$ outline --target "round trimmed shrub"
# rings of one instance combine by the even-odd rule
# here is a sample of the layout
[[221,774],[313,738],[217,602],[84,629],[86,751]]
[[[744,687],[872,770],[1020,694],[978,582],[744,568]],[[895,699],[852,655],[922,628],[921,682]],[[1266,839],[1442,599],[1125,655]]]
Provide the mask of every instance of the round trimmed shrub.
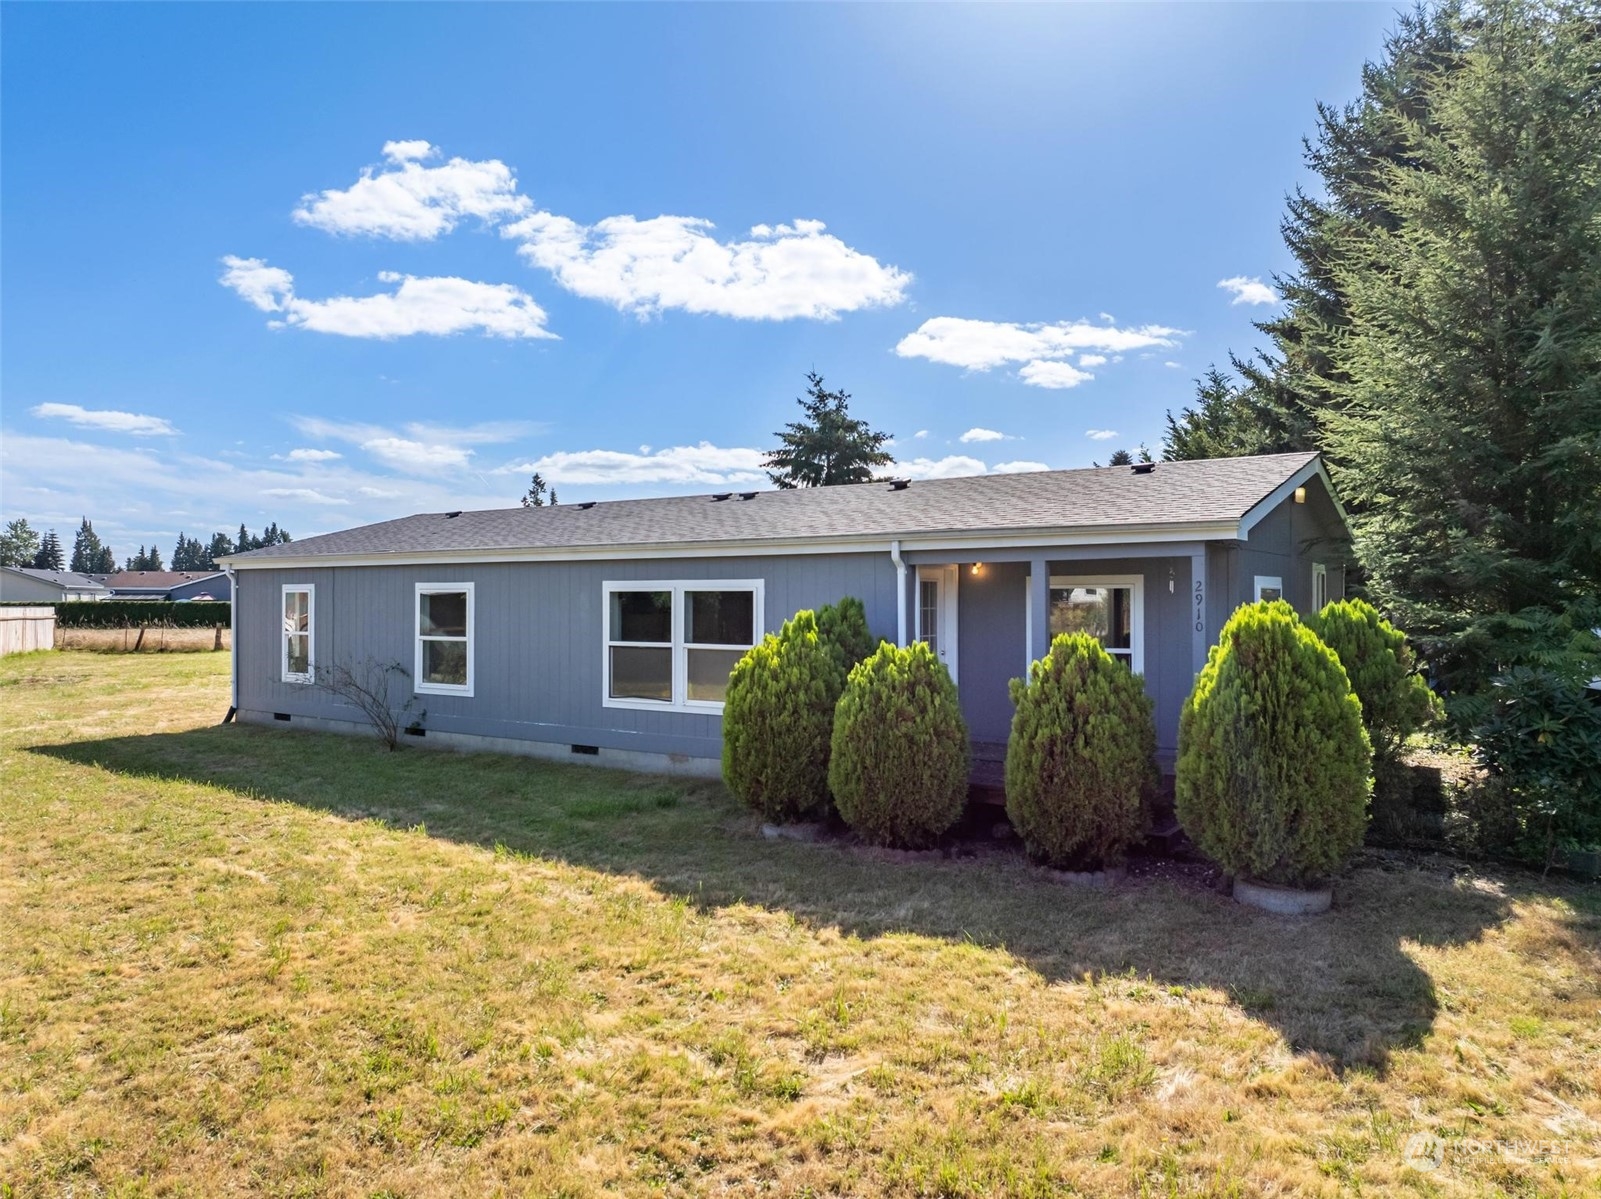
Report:
[[1307,625],[1337,655],[1362,708],[1362,718],[1370,739],[1376,766],[1398,758],[1409,735],[1443,715],[1443,704],[1417,672],[1417,663],[1403,633],[1388,622],[1375,608],[1360,599],[1331,602],[1320,612],[1308,618]]
[[819,636],[814,613],[804,609],[746,653],[731,672],[723,714],[723,776],[730,790],[745,803],[776,823],[821,818],[827,812],[829,747],[835,707],[845,678],[832,653]]
[[870,843],[916,849],[930,845],[959,819],[966,798],[969,756],[968,733],[950,674],[925,643],[917,642],[903,649],[884,643],[851,671],[834,717],[828,778],[836,807],[847,823]]
[[1232,875],[1299,887],[1331,877],[1361,843],[1368,816],[1370,747],[1358,701],[1337,656],[1281,600],[1242,606],[1227,623],[1181,712],[1175,807],[1183,829],[1200,849]]
[[1098,640],[1086,633],[1057,635],[1044,659],[1032,663],[1028,680],[1013,679],[1010,691],[1015,707],[1005,762],[1006,811],[1031,857],[1057,868],[1096,869],[1122,864],[1129,847],[1142,840],[1147,830],[1146,796],[1155,782],[1153,706],[1141,679],[1107,653]]
[[819,634],[834,655],[844,674],[848,674],[855,665],[873,653],[879,642],[869,632],[863,600],[848,595],[835,604],[826,605],[818,610],[816,615]]

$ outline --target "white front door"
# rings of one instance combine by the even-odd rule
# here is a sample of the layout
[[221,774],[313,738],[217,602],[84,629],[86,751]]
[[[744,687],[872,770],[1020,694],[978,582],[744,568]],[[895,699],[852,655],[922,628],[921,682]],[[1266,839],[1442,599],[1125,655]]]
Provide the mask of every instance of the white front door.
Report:
[[958,624],[957,613],[958,565],[922,566],[917,567],[916,638],[927,643],[945,665],[954,681],[958,672]]

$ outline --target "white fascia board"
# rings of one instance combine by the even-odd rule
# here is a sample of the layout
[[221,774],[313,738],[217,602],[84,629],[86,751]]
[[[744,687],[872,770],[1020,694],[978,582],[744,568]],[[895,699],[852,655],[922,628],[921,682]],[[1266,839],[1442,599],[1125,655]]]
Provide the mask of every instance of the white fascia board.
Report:
[[903,551],[980,551],[996,548],[1046,548],[1057,546],[1140,544],[1168,541],[1234,540],[1239,536],[1236,521],[1151,525],[1111,526],[1047,532],[969,532],[898,537],[822,538],[646,545],[610,545],[553,549],[511,549],[420,551],[292,556],[283,555],[260,559],[232,558],[222,560],[235,570],[326,568],[353,566],[486,564],[490,563],[549,562],[816,555],[839,553],[889,553],[894,540],[899,540]]
[[1346,531],[1350,532],[1348,515],[1334,488],[1321,457],[1319,456],[1306,463],[1249,510],[1238,524],[1238,540],[1248,540],[1249,531],[1293,494],[1295,490],[1314,478],[1321,480],[1340,520]]

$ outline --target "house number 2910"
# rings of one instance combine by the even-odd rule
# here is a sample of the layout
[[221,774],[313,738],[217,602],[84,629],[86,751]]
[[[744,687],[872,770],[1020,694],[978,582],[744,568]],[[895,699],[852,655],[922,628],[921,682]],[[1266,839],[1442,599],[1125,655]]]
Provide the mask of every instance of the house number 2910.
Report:
[[1193,591],[1194,599],[1194,631],[1200,633],[1204,632],[1204,582],[1198,579],[1194,583]]

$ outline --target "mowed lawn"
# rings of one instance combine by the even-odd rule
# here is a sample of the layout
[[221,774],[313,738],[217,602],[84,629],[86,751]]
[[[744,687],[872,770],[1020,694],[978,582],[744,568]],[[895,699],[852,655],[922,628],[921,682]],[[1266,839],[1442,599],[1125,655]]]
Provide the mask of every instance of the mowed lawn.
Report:
[[[125,657],[63,652],[0,663],[0,1192],[9,1195],[1301,1195],[1594,1195],[1601,1181],[1601,889],[1536,876],[1366,855],[1339,884],[1334,915],[1292,922],[1244,910],[1192,881],[1143,878],[1106,894],[1053,884],[1011,852],[910,863],[837,846],[771,842],[720,787],[511,758],[449,754],[273,728],[217,726],[227,706],[227,661],[220,653]],[[1403,1151],[1417,1132],[1445,1138],[1439,1169],[1411,1169]]]

